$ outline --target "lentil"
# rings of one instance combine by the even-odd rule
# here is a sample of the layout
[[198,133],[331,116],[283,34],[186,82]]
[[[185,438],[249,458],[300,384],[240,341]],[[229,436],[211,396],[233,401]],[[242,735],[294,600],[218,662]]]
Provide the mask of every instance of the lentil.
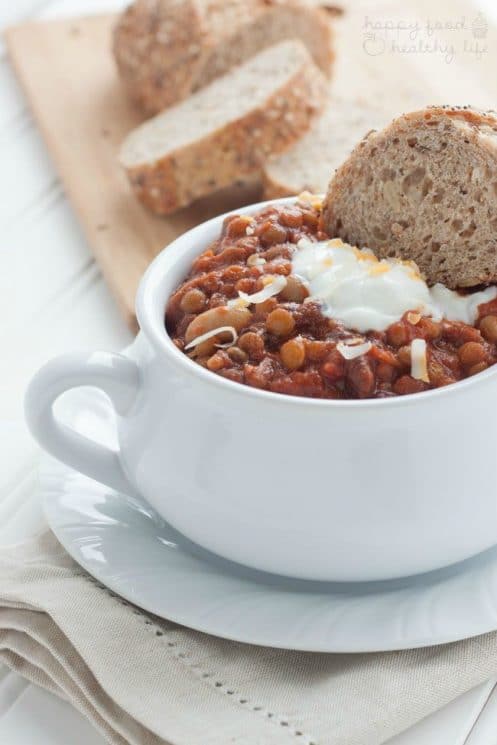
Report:
[[252,223],[252,218],[248,216],[234,216],[230,221],[227,226],[226,234],[231,238],[237,238],[246,235],[246,230],[248,226]]
[[459,348],[458,355],[461,362],[464,366],[469,367],[473,366],[485,360],[486,356],[486,352],[483,346],[476,342],[467,342]]
[[388,329],[387,334],[388,343],[395,347],[400,347],[405,346],[409,339],[409,335],[407,330],[406,325],[401,322],[393,323]]
[[295,326],[295,321],[291,313],[287,310],[283,308],[277,308],[270,313],[266,322],[266,327],[268,332],[277,336],[288,336],[293,330]]
[[197,288],[193,288],[185,293],[180,302],[180,308],[185,313],[199,313],[205,308],[206,302],[206,296],[204,292]]
[[482,361],[478,363],[475,363],[477,364],[471,366],[468,371],[468,375],[472,376],[483,371],[488,368],[488,364],[486,362]]
[[288,370],[295,370],[303,366],[306,354],[304,342],[299,336],[284,343],[280,349],[281,358],[283,363]]
[[484,338],[488,341],[493,343],[497,343],[497,316],[493,315],[487,315],[481,319],[479,326],[481,332]]
[[302,213],[299,209],[286,208],[280,213],[279,220],[281,224],[287,227],[296,229],[301,228],[304,222]]
[[244,364],[248,359],[248,355],[245,351],[240,348],[236,346],[231,346],[233,347],[228,348],[227,353],[229,357],[232,361],[240,364]]
[[285,242],[287,237],[287,231],[283,226],[271,221],[267,221],[256,229],[256,234],[260,239],[263,246],[273,246],[273,245]]
[[289,276],[286,285],[280,293],[280,297],[284,300],[300,303],[309,295],[308,291],[301,281],[297,278],[293,276]]
[[404,345],[398,349],[397,358],[400,363],[403,367],[410,367],[411,363],[411,350],[410,345]]
[[265,351],[264,342],[261,336],[255,332],[246,332],[239,337],[238,341],[238,345],[240,349],[247,353],[248,356],[253,360],[262,360]]
[[225,367],[229,366],[229,360],[228,356],[220,351],[218,351],[208,359],[206,364],[209,370],[216,372],[224,368]]

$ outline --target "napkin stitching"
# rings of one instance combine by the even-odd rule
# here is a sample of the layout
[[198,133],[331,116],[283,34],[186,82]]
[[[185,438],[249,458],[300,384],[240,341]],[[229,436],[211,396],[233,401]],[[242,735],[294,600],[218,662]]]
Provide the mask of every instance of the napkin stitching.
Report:
[[313,737],[305,733],[289,722],[288,718],[270,711],[264,706],[254,705],[246,698],[240,694],[238,698],[235,697],[235,690],[216,678],[214,673],[206,671],[197,663],[191,662],[185,652],[179,651],[177,642],[165,640],[168,632],[157,624],[143,611],[105,586],[94,577],[85,572],[82,576],[102,590],[106,592],[108,596],[125,607],[129,608],[134,615],[139,617],[144,623],[166,647],[169,654],[182,663],[184,667],[197,677],[201,678],[205,684],[225,695],[232,697],[230,701],[245,707],[248,703],[252,711],[276,725],[287,728],[290,734],[298,738],[301,745],[320,745]]

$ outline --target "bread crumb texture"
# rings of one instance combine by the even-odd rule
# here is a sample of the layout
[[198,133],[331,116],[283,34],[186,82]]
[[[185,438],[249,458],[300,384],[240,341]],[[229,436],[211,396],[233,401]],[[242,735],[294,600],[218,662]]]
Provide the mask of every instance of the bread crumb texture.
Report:
[[134,191],[142,202],[156,213],[167,214],[201,197],[233,184],[242,177],[260,172],[269,155],[280,153],[295,143],[310,127],[315,117],[324,109],[328,84],[301,41],[287,41],[269,48],[185,100],[150,119],[128,135],[121,148],[120,161],[126,170]]
[[471,107],[433,106],[397,117],[382,131],[372,133],[359,143],[331,180],[323,209],[324,224],[330,235],[337,236],[354,245],[370,247],[382,257],[396,257],[415,260],[430,284],[441,282],[452,288],[474,286],[497,281],[497,113],[480,111]]
[[329,15],[322,9],[304,0],[135,0],[119,17],[113,35],[113,51],[119,73],[130,99],[147,115],[152,115],[184,99],[268,47],[285,40],[298,39],[303,43],[324,75],[330,77],[334,58],[334,34]]

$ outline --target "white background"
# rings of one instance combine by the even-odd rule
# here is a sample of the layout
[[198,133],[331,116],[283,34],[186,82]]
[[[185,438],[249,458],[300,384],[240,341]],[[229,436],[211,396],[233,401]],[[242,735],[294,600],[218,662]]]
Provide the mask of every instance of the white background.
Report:
[[[9,65],[4,47],[0,42],[0,157],[2,180],[0,193],[0,398],[0,543],[20,540],[41,524],[42,518],[36,495],[36,470],[37,448],[27,434],[22,419],[22,394],[31,375],[48,358],[63,352],[101,348],[118,350],[130,342],[130,335],[119,316],[65,196],[62,187]],[[4,745],[102,745],[103,741],[79,715],[66,704],[26,683],[17,676],[0,667],[0,742]],[[395,740],[395,745],[497,745],[497,695],[491,682],[469,694]],[[104,10],[121,7],[123,0],[0,0],[0,28],[33,17]],[[486,15],[497,20],[496,0],[478,0]]]

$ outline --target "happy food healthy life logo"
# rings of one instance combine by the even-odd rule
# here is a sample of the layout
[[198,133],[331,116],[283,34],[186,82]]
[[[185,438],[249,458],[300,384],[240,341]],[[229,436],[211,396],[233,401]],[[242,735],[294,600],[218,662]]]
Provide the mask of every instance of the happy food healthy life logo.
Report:
[[471,55],[481,60],[488,51],[487,41],[488,33],[488,24],[482,12],[471,18],[464,16],[453,18],[429,18],[422,20],[374,18],[370,16],[365,17],[363,27],[363,39],[362,46],[365,53],[371,56],[390,54],[408,55],[423,54],[439,55],[448,65],[459,55]]

